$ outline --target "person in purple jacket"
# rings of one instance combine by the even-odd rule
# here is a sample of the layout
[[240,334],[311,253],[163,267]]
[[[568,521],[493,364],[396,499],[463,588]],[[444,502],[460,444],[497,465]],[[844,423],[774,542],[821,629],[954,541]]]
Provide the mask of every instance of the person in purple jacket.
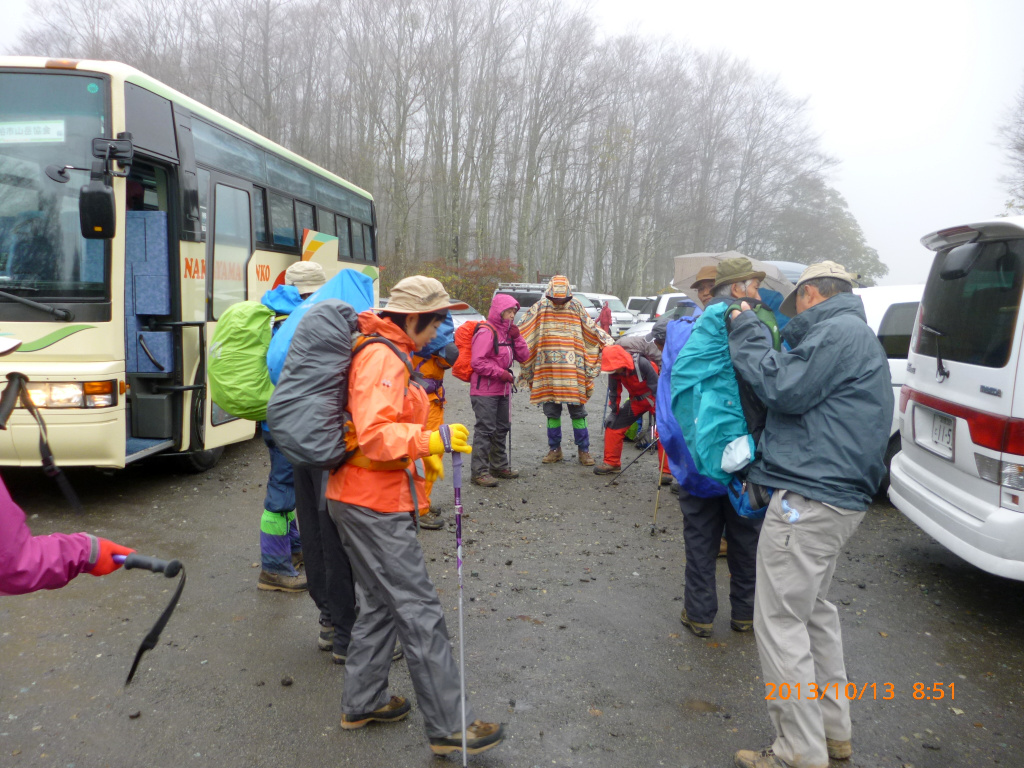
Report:
[[134,550],[86,533],[33,536],[25,521],[25,514],[13,501],[4,483],[0,478],[0,596],[19,595],[43,589],[59,589],[83,572],[96,576],[106,575],[120,568],[121,564],[114,561],[113,555],[130,555]]
[[529,358],[529,349],[513,319],[520,306],[512,296],[497,293],[493,298],[486,322],[479,323],[475,329],[472,344],[471,402],[476,418],[471,466],[473,483],[485,487],[496,487],[499,479],[518,478],[518,472],[510,468],[505,442],[510,429],[510,412],[511,390],[514,379],[511,369],[514,361],[523,362]]

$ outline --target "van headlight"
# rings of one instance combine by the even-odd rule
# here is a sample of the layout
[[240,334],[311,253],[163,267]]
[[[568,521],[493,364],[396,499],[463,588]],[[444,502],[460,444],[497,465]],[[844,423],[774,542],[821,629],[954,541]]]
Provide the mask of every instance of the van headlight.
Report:
[[94,408],[109,407],[116,404],[116,380],[76,382],[45,382],[29,381],[27,385],[28,391],[34,405],[41,408]]

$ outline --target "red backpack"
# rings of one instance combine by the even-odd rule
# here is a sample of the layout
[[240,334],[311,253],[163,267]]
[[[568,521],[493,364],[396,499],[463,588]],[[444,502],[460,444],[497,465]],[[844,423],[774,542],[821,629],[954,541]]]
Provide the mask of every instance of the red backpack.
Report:
[[477,330],[484,327],[489,328],[493,334],[494,342],[494,352],[496,356],[498,349],[498,335],[496,330],[488,321],[466,321],[456,330],[454,336],[454,342],[459,352],[458,359],[452,367],[452,372],[455,377],[463,381],[469,382],[473,373],[472,362],[472,342]]

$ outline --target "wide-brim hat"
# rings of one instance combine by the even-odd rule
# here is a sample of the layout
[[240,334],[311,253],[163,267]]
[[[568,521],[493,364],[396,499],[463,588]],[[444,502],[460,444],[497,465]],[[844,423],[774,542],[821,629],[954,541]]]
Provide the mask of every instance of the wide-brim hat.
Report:
[[715,270],[715,289],[721,286],[756,279],[763,282],[767,274],[762,271],[755,271],[750,260],[744,256],[720,261]]
[[709,265],[701,268],[698,272],[693,283],[690,287],[691,289],[696,290],[699,283],[710,280],[711,281],[716,280],[717,274],[717,269],[716,265]]
[[453,302],[441,282],[433,278],[420,275],[414,275],[401,280],[391,289],[385,311],[389,312],[410,314],[431,313],[460,309],[466,309],[470,306],[463,302]]
[[796,284],[796,288],[785,298],[779,309],[781,313],[789,317],[796,317],[796,300],[799,287],[807,281],[818,278],[827,277],[842,280],[852,285],[861,276],[849,272],[839,264],[829,260],[809,265],[802,273]]

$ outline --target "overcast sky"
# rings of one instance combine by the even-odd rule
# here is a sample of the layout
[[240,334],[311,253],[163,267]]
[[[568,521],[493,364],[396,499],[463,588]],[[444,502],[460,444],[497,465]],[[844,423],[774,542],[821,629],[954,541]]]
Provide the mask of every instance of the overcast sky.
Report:
[[[632,29],[687,41],[701,49],[725,49],[749,60],[759,71],[777,74],[792,93],[809,99],[812,123],[820,133],[825,149],[842,161],[833,181],[848,201],[868,240],[891,270],[885,284],[924,282],[932,255],[919,244],[919,237],[936,229],[993,216],[1003,209],[1006,196],[998,180],[1005,168],[1002,151],[996,146],[995,124],[1005,116],[1024,77],[1024,46],[1019,42],[1024,23],[1024,0],[863,0],[840,2],[825,0],[593,0],[603,31],[612,34]],[[0,0],[0,51],[7,51],[28,19],[26,0]]]

